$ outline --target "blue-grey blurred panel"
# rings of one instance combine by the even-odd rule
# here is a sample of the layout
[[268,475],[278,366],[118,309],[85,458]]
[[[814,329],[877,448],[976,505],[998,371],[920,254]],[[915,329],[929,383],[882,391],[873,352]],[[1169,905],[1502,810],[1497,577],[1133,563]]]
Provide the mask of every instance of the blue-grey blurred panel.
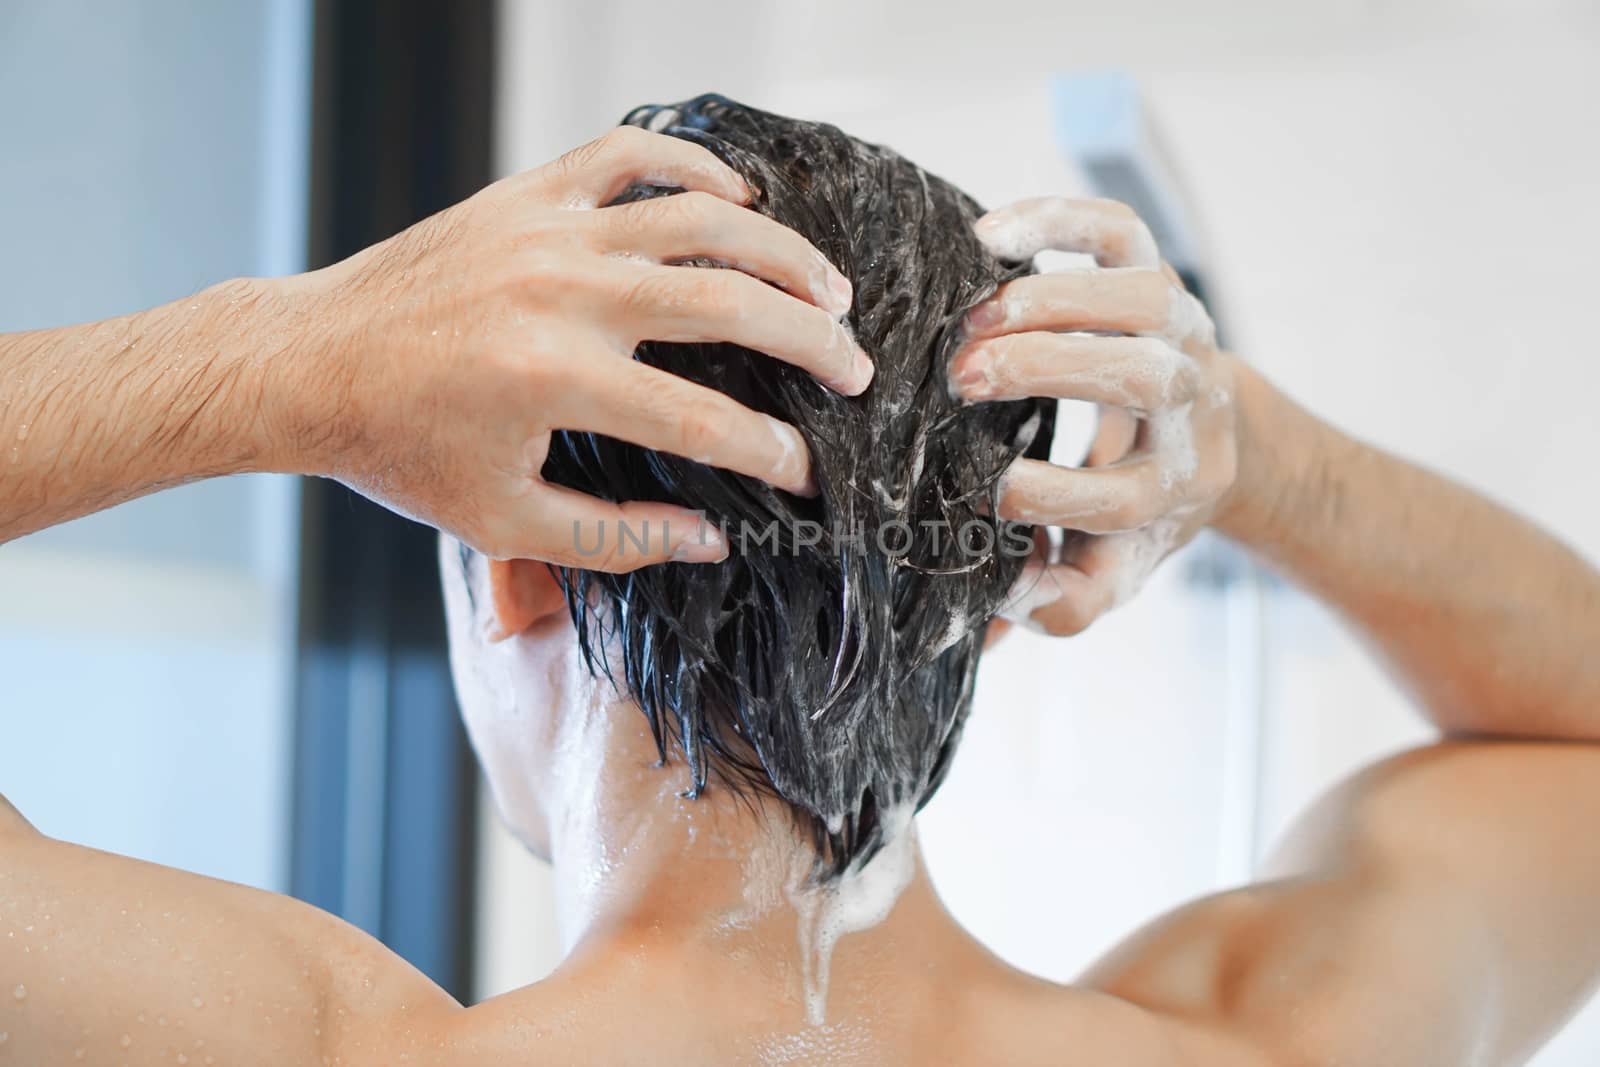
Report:
[[[304,267],[311,0],[236,0],[225,5],[182,0],[147,0],[137,3],[12,0],[0,7],[0,284],[0,331],[45,327],[117,315],[177,299],[230,277],[284,274]],[[52,549],[248,567],[264,552],[250,480],[222,479],[139,500],[34,537]]]
[[[206,482],[148,497],[0,547],[0,789],[45,830],[72,840],[273,888],[286,888],[298,499],[294,481],[281,477],[250,476]],[[289,273],[305,265],[312,0],[6,1],[0,4],[0,331],[47,327],[121,314],[180,298],[228,278]]]
[[[306,170],[304,148],[284,160],[267,124],[285,114],[281,93],[309,77],[309,0],[86,2],[7,0],[0,32],[0,101],[4,101],[0,179],[5,254],[0,257],[0,331],[47,326],[117,315],[174,299],[230,277],[265,273],[262,213],[295,209],[292,201],[263,193],[281,187],[283,169]],[[303,243],[303,218],[278,220],[285,228],[299,227],[295,247]]]

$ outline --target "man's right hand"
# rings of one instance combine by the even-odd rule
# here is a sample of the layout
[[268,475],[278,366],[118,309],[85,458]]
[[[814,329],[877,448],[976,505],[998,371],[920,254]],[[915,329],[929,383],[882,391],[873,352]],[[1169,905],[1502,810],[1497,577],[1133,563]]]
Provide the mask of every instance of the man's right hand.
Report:
[[[727,551],[692,511],[657,503],[609,503],[542,481],[540,474],[554,430],[592,431],[760,478],[793,493],[814,492],[807,449],[795,428],[740,406],[725,395],[631,360],[640,341],[733,342],[803,368],[845,395],[859,394],[872,379],[872,365],[840,321],[853,299],[849,281],[800,235],[745,207],[751,194],[738,174],[697,144],[624,126],[540,169],[499,181],[464,202],[325,270],[264,285],[300,343],[264,389],[280,468],[334,476],[388,506],[446,530],[492,558],[523,557],[618,572],[671,559],[712,562]],[[603,207],[633,183],[683,187],[683,194]],[[649,531],[647,550],[618,545],[618,523]],[[606,550],[579,554],[577,545],[591,546],[603,520]],[[676,265],[689,259],[714,260],[734,270]]]

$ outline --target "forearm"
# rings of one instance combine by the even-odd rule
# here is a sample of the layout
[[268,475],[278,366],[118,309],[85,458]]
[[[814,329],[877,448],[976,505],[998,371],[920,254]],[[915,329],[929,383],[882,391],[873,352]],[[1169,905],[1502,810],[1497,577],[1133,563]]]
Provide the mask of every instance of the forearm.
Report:
[[0,336],[0,542],[158,489],[209,476],[255,470],[294,470],[293,429],[281,415],[290,362],[285,356],[300,340],[277,283],[250,280],[226,283],[165,306],[102,322]]
[[1241,455],[1238,494],[1220,516],[1217,526],[1341,612],[1372,644],[1435,722],[1445,731],[1560,738],[1600,739],[1600,659],[1591,654],[1600,627],[1600,575],[1573,552],[1535,526],[1473,492],[1337,432],[1285,398],[1247,369],[1240,382]]

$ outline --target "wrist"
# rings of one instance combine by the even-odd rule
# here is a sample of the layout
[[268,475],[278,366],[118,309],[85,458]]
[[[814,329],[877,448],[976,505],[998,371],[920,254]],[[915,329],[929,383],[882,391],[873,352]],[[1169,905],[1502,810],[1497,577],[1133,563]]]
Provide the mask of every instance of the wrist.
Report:
[[229,284],[245,286],[252,292],[255,318],[247,327],[251,332],[251,355],[259,381],[260,413],[256,429],[259,464],[253,469],[307,475],[337,475],[340,427],[346,422],[350,381],[349,360],[331,325],[336,319],[331,313],[337,301],[331,272],[318,271],[278,278],[254,279]]
[[1330,475],[1330,465],[1341,450],[1342,435],[1282,394],[1268,380],[1242,361],[1235,361],[1236,396],[1237,472],[1234,484],[1222,500],[1212,524],[1225,535],[1245,546],[1268,552],[1291,538],[1317,515]]

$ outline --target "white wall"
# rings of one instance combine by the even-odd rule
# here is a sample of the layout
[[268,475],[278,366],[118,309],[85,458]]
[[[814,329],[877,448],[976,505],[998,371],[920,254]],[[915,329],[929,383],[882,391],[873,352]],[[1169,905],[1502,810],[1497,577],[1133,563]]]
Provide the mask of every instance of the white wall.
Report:
[[[1600,222],[1600,8],[1590,2],[1321,4],[1128,0],[1113,6],[1028,0],[983,10],[951,0],[766,5],[621,1],[538,5],[508,0],[500,125],[501,170],[532,166],[603,130],[634,105],[715,90],[772,109],[839,121],[854,133],[888,142],[988,201],[1072,189],[1075,178],[1057,158],[1043,100],[1051,73],[1121,67],[1138,75],[1205,223],[1233,343],[1288,390],[1336,423],[1505,499],[1600,559],[1600,511],[1591,466],[1600,449],[1600,424],[1589,412],[1600,376],[1589,308]],[[976,713],[949,783],[922,820],[934,875],[957,915],[1018,965],[1064,978],[1139,920],[1227,877],[1224,843],[1269,838],[1314,794],[1361,763],[1427,735],[1389,684],[1323,610],[1290,593],[1267,603],[1263,771],[1254,806],[1228,807],[1238,780],[1220,737],[1231,676],[1217,666],[1242,631],[1222,624],[1234,610],[1193,589],[1174,565],[1138,601],[1071,643],[1015,639],[986,664]],[[485,900],[524,926],[525,943],[495,938],[480,983],[489,992],[542,972],[538,887],[528,861],[491,828],[493,873]],[[1600,1046],[1600,1009],[1591,1011],[1537,1061],[1544,1067],[1593,1063]]]
[[[207,482],[150,497],[0,547],[0,789],[42,830],[57,837],[268,888],[286,888],[296,493],[289,479],[253,477]],[[310,37],[308,0],[260,0],[216,6],[168,0],[123,4],[26,1],[0,5],[0,331],[44,327],[115,315],[177,298],[229,277],[285,273],[302,267]]]

